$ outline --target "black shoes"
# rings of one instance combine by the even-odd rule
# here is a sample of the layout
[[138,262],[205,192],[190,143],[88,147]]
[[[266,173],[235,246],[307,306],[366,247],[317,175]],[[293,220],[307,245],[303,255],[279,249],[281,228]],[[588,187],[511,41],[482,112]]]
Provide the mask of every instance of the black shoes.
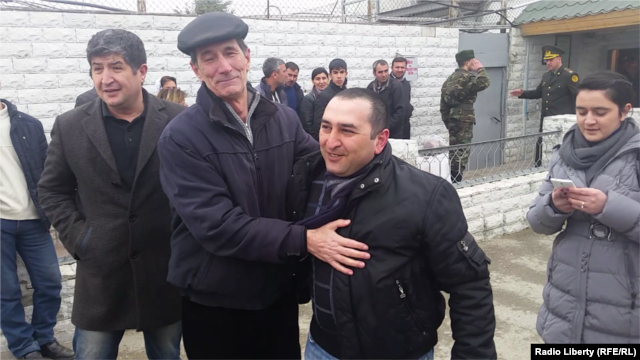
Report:
[[73,359],[75,355],[72,349],[66,348],[68,347],[63,346],[56,340],[45,345],[41,346],[41,355],[43,356],[38,358],[26,358],[29,359],[41,359],[41,357],[52,359]]

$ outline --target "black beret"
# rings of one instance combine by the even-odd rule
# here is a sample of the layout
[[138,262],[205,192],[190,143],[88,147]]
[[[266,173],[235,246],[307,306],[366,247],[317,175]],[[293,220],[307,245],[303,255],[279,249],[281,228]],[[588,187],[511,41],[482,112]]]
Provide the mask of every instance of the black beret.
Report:
[[224,12],[211,12],[199,16],[189,23],[179,34],[177,40],[177,46],[180,51],[188,55],[197,48],[206,45],[226,41],[232,39],[245,39],[249,29],[247,24],[238,17]]
[[456,62],[460,63],[464,61],[470,60],[476,57],[473,50],[462,50],[455,55],[456,61]]

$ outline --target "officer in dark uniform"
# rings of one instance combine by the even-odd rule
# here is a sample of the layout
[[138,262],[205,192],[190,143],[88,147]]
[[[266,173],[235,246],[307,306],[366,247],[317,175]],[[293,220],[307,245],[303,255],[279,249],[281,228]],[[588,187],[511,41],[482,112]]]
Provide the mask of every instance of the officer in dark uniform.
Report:
[[[542,81],[535,90],[530,90],[524,91],[521,89],[512,91],[510,95],[515,96],[521,99],[542,99],[541,116],[539,131],[543,132],[543,117],[550,116],[568,114],[575,114],[575,103],[579,82],[579,78],[578,74],[563,65],[561,56],[566,53],[561,49],[552,45],[546,45],[542,48],[547,67],[549,71],[543,75]],[[539,137],[536,148],[536,167],[541,166],[542,142],[542,138]]]

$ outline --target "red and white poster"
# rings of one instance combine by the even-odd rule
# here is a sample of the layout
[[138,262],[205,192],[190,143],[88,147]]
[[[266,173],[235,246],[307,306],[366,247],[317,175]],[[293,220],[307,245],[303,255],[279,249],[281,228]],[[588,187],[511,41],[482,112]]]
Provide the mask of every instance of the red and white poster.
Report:
[[410,81],[414,81],[418,79],[418,67],[417,58],[414,56],[404,56],[407,60],[407,62],[405,78]]

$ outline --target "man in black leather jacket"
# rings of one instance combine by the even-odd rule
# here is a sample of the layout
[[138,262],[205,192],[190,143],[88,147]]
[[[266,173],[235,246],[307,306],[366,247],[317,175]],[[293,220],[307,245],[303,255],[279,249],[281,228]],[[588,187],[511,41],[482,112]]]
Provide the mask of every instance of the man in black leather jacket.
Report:
[[288,214],[309,229],[327,225],[335,227],[341,236],[367,243],[370,260],[344,262],[346,269],[353,271],[351,276],[316,257],[308,257],[310,293],[314,312],[304,358],[380,359],[432,359],[432,350],[437,342],[437,330],[444,319],[445,303],[440,291],[450,293],[449,307],[454,343],[451,355],[452,359],[497,359],[494,341],[495,320],[488,266],[490,261],[469,232],[460,201],[455,189],[443,179],[422,171],[393,156],[388,140],[389,135],[385,106],[375,93],[364,89],[347,89],[335,95],[325,110],[320,131],[320,152],[304,157],[295,164],[288,199]]

